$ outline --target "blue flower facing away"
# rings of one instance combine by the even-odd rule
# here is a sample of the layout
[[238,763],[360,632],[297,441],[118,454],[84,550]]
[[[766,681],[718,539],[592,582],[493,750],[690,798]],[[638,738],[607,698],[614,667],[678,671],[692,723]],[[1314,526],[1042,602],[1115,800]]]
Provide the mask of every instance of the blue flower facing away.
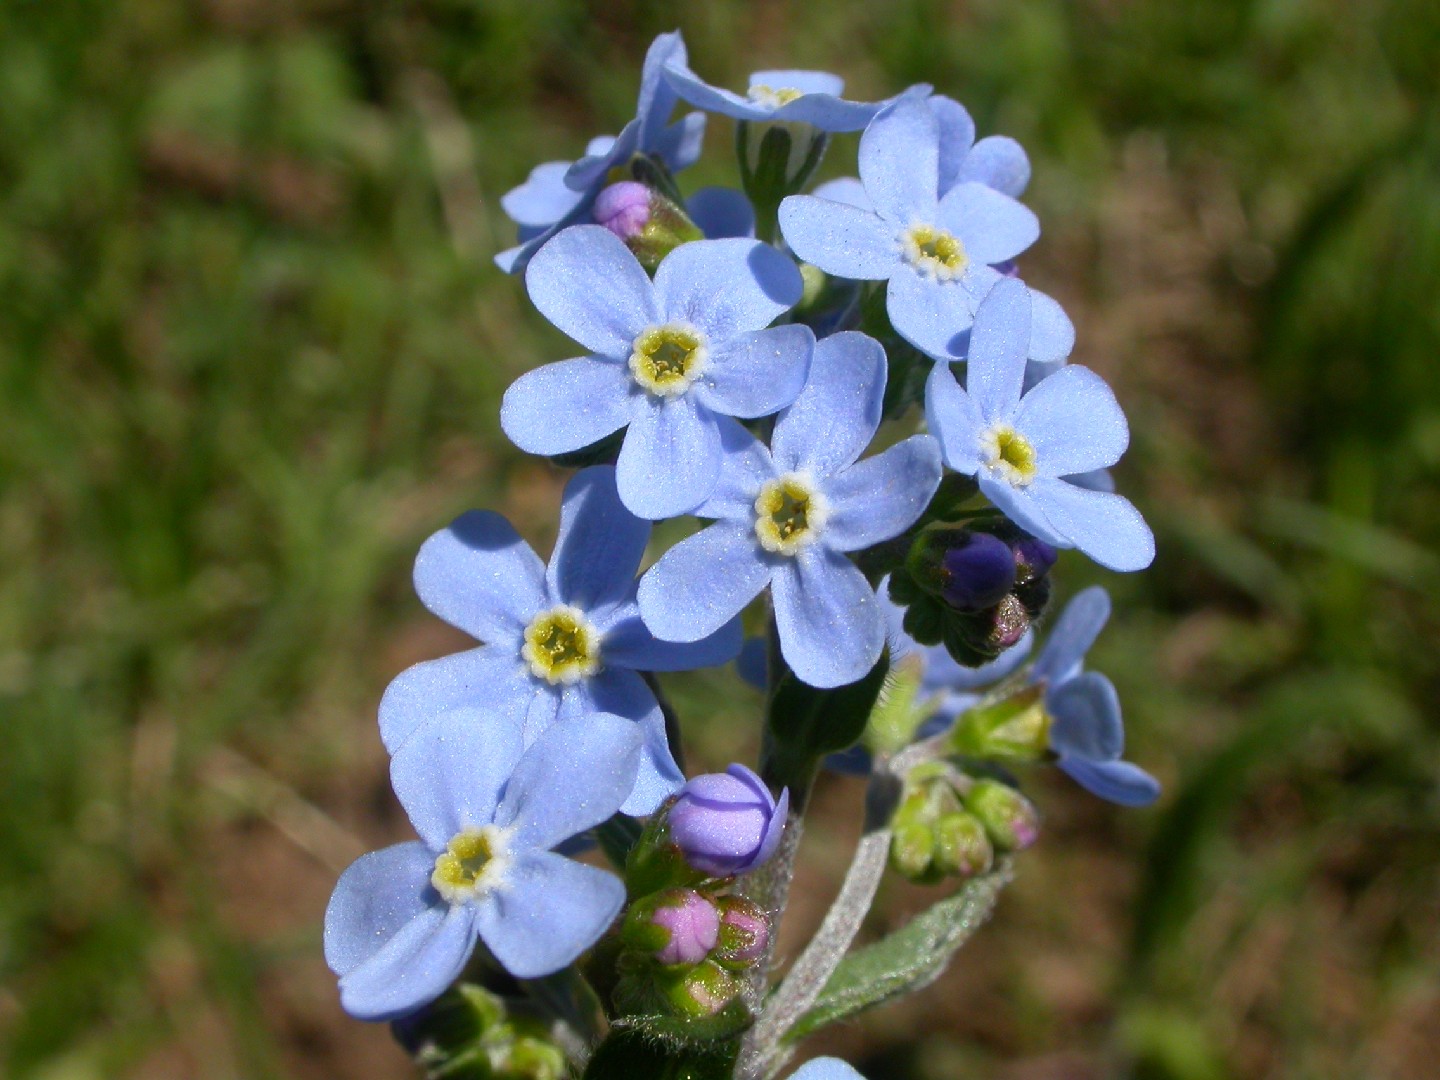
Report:
[[483,646],[412,666],[392,682],[380,704],[380,730],[384,745],[394,753],[433,717],[454,708],[481,706],[510,717],[528,744],[554,726],[566,731],[585,727],[596,712],[613,713],[637,724],[644,743],[640,767],[623,809],[630,814],[649,813],[684,781],[667,745],[661,708],[640,672],[683,670],[726,663],[737,654],[742,639],[738,623],[720,624],[690,645],[657,641],[638,617],[635,577],[651,527],[625,510],[616,494],[613,466],[596,466],[581,471],[566,485],[559,533],[548,569],[502,516],[493,512],[469,512],[423,544],[415,565],[415,584],[422,603],[441,619],[483,641]]
[[845,554],[896,536],[917,520],[939,483],[938,449],[929,435],[916,435],[864,461],[857,461],[879,426],[887,362],[881,345],[862,334],[847,331],[819,342],[804,391],[777,419],[769,449],[736,422],[725,426],[726,458],[718,489],[693,513],[716,522],[671,548],[642,578],[637,597],[645,624],[662,640],[691,641],[713,633],[770,584],[782,656],[800,679],[816,687],[835,687],[858,679],[878,660],[885,641],[885,621],[872,587]]
[[1073,482],[1070,477],[1105,468],[1117,462],[1128,444],[1128,426],[1111,390],[1100,377],[1082,366],[1066,365],[1022,395],[1031,318],[1029,290],[1017,279],[998,283],[980,308],[970,342],[964,390],[958,385],[947,364],[936,364],[926,386],[926,415],[929,428],[940,442],[946,464],[957,472],[977,477],[982,493],[1010,519],[1037,538],[1058,547],[1075,547],[1110,569],[1129,572],[1147,567],[1155,555],[1153,535],[1136,508],[1122,496]]
[[565,968],[601,936],[624,904],[625,886],[611,874],[555,854],[549,849],[611,817],[631,790],[642,749],[633,723],[599,713],[573,729],[553,729],[522,751],[522,733],[509,719],[483,709],[458,709],[435,719],[395,753],[391,765],[392,785],[420,839],[363,855],[340,877],[325,915],[324,946],[327,963],[338,976],[342,1006],[359,1020],[388,1020],[407,1014],[439,996],[463,970],[478,940],[516,978],[536,978]]
[[578,226],[561,232],[534,257],[527,273],[527,288],[538,310],[593,354],[546,365],[522,375],[506,392],[501,411],[502,428],[518,447],[533,454],[553,455],[583,448],[628,425],[617,463],[618,488],[624,505],[643,518],[660,519],[692,511],[714,491],[723,457],[718,418],[766,416],[793,402],[804,384],[815,340],[810,328],[797,324],[766,327],[800,299],[804,283],[793,261],[767,244],[740,238],[682,244],[662,260],[652,281],[624,243],[602,226]]
[[796,70],[759,71],[752,74],[746,94],[741,95],[727,89],[714,87],[698,78],[681,56],[669,61],[664,70],[665,78],[683,100],[698,108],[744,121],[759,122],[804,123],[826,132],[849,132],[863,129],[882,107],[883,103],[870,104],[847,101],[840,98],[845,83],[840,77],[825,72]]
[[585,157],[575,162],[548,162],[536,167],[525,182],[507,193],[501,200],[503,210],[520,226],[519,245],[495,256],[498,267],[508,272],[522,272],[532,255],[564,227],[589,220],[590,209],[598,192],[610,183],[612,170],[623,169],[635,154],[655,155],[673,172],[686,168],[698,158],[702,148],[705,118],[701,113],[691,113],[672,125],[667,123],[678,99],[661,72],[669,62],[686,63],[686,50],[679,31],[659,35],[651,45],[644,62],[635,118],[616,137],[600,136],[590,141]]
[[784,237],[797,256],[826,272],[844,278],[887,281],[887,312],[896,330],[923,351],[946,356],[959,336],[969,329],[977,306],[1002,275],[994,266],[1015,258],[1035,241],[1040,231],[1034,214],[1011,197],[976,180],[961,180],[940,196],[940,125],[929,103],[912,95],[902,97],[875,117],[860,140],[859,167],[866,208],[804,194],[788,197],[780,205],[779,220]]
[[1104,588],[1095,585],[1076,594],[1059,617],[1028,675],[1030,683],[1045,686],[1045,709],[1050,718],[1049,739],[1059,767],[1092,794],[1125,806],[1146,806],[1158,797],[1160,788],[1154,778],[1137,766],[1123,760],[1124,732],[1118,695],[1111,681],[1101,673],[1083,671],[1083,659],[1108,619],[1112,605]]

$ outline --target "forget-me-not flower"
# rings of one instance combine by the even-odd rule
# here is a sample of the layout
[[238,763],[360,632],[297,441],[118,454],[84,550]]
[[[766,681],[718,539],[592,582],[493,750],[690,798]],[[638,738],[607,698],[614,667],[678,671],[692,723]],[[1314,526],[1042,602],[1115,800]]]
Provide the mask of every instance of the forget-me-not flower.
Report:
[[910,95],[889,106],[873,120],[862,136],[859,153],[860,179],[870,210],[806,194],[784,199],[778,217],[786,241],[797,256],[830,274],[858,280],[887,280],[887,312],[896,330],[919,348],[943,353],[971,325],[975,308],[1002,275],[994,266],[1018,256],[1039,237],[1036,215],[1014,199],[976,180],[963,180],[939,196],[940,128],[929,103]]
[[509,191],[501,200],[503,210],[520,226],[519,245],[495,256],[496,265],[508,272],[521,272],[535,252],[554,235],[571,224],[587,221],[594,198],[611,180],[612,169],[624,169],[634,154],[656,155],[673,172],[686,168],[700,156],[706,119],[702,113],[691,113],[672,125],[667,123],[678,98],[661,73],[668,63],[686,64],[686,48],[678,31],[659,35],[650,47],[645,58],[635,117],[617,136],[601,136],[591,140],[585,157],[575,162],[548,162],[536,167],[524,183]]
[[1121,759],[1124,747],[1124,732],[1118,695],[1111,681],[1101,673],[1083,671],[1083,659],[1108,619],[1112,607],[1106,590],[1094,585],[1076,595],[1061,614],[1027,676],[1030,683],[1044,687],[1045,709],[1050,718],[1049,744],[1057,756],[1057,765],[1088,791],[1104,799],[1126,806],[1148,805],[1158,797],[1160,788],[1154,778],[1137,766]]
[[758,71],[751,74],[746,94],[741,95],[727,89],[711,86],[689,69],[683,57],[671,59],[664,69],[665,78],[683,100],[696,107],[743,121],[757,122],[804,123],[826,132],[847,132],[862,130],[885,103],[859,103],[841,99],[845,80],[827,72],[799,70]]
[[411,667],[392,681],[380,705],[380,732],[387,749],[397,750],[430,718],[452,708],[484,706],[511,716],[528,744],[554,725],[565,731],[586,726],[596,712],[607,712],[637,723],[645,743],[640,768],[623,809],[630,814],[647,814],[684,782],[667,744],[661,707],[640,672],[683,670],[725,663],[737,654],[741,640],[740,625],[719,623],[691,645],[657,641],[640,619],[635,598],[637,571],[651,526],[626,511],[616,496],[613,466],[596,466],[577,472],[564,490],[559,533],[548,569],[501,515],[486,511],[469,512],[425,542],[417,557],[414,576],[417,592],[428,610],[485,644]]
[[939,439],[946,464],[959,473],[976,476],[983,494],[1021,528],[1053,546],[1078,548],[1100,564],[1117,571],[1141,570],[1154,559],[1154,536],[1135,507],[1123,496],[1078,485],[1067,478],[1117,463],[1128,443],[1128,426],[1111,390],[1099,376],[1083,366],[1066,365],[1022,395],[1031,318],[1029,290],[1016,279],[998,283],[980,308],[971,337],[964,390],[958,385],[947,364],[936,364],[925,387],[928,429]]
[[602,226],[576,226],[557,235],[533,259],[526,277],[530,297],[542,314],[593,354],[542,366],[523,375],[506,391],[501,412],[502,427],[516,445],[530,453],[552,455],[581,449],[628,425],[616,466],[620,496],[631,512],[654,520],[692,511],[714,491],[723,457],[718,419],[725,416],[752,418],[768,415],[793,402],[804,384],[814,343],[813,333],[800,323],[765,328],[800,299],[804,283],[793,261],[765,243],[738,238],[682,244],[663,259],[652,282],[625,244]]
[[718,489],[694,514],[717,521],[671,548],[642,578],[638,594],[642,617],[658,638],[691,641],[713,633],[770,584],[782,656],[800,679],[816,687],[834,687],[859,679],[878,659],[885,641],[885,621],[874,592],[859,569],[844,555],[899,535],[919,517],[939,483],[938,450],[929,435],[916,435],[864,461],[857,461],[879,426],[887,362],[881,345],[862,334],[848,331],[825,339],[816,346],[810,377],[800,397],[776,419],[770,449],[735,422],[726,425],[726,460]]
[[480,938],[504,968],[518,978],[536,978],[566,967],[601,936],[624,904],[625,888],[615,876],[556,854],[549,849],[613,816],[632,788],[641,750],[634,724],[599,713],[570,729],[553,728],[523,751],[521,730],[506,718],[481,708],[450,711],[427,724],[393,755],[391,784],[420,838],[361,856],[340,878],[325,914],[325,960],[338,976],[342,1006],[357,1019],[388,1020],[409,1013],[439,996],[461,972]]

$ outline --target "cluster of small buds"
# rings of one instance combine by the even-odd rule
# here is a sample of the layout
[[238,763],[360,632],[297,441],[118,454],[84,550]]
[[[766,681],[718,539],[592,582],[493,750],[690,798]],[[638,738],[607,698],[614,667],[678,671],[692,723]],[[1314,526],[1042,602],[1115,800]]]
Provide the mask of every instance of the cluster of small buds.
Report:
[[[988,778],[986,762],[1052,763],[1102,798],[1136,806],[1157,797],[1155,780],[1126,761],[1115,687],[1081,663],[1110,610],[1098,587],[1075,596],[1029,663],[1059,550],[1076,549],[1112,571],[1141,570],[1154,557],[1151,531],[1108,476],[1128,445],[1128,423],[1107,385],[1069,360],[1076,331],[1057,302],[1023,282],[1016,262],[1039,237],[1039,220],[1022,202],[1030,161],[1013,139],[980,137],[962,105],[922,84],[874,104],[846,100],[839,77],[814,71],[756,71],[744,95],[709,85],[692,70],[679,32],[658,36],[646,55],[634,116],[617,135],[593,138],[580,160],[542,163],[500,202],[517,226],[516,245],[495,259],[579,353],[526,371],[505,392],[499,424],[517,448],[578,470],[563,490],[558,538],[547,564],[499,513],[472,510],[424,542],[414,581],[424,606],[478,644],[403,671],[384,693],[379,719],[394,789],[420,839],[364,856],[342,875],[326,915],[325,946],[346,1010],[368,1020],[418,1016],[472,965],[529,981],[580,967],[588,950],[615,1017],[749,1023],[774,914],[737,894],[734,882],[774,857],[790,811],[790,783],[800,805],[820,759],[853,739],[883,683],[867,746],[886,761],[916,738],[932,761],[911,776],[894,825],[893,864],[917,880],[973,876],[1036,839],[1035,809],[1011,786]],[[768,630],[759,677],[771,692],[763,777],[741,765],[685,782],[656,674],[725,665],[742,651],[741,615],[754,603]],[[700,157],[707,112],[735,120],[741,187],[682,191],[676,177]],[[804,190],[831,142],[858,131],[857,175]],[[687,515],[703,522],[644,569],[652,523]],[[506,1035],[511,1073],[545,1078],[553,1060],[521,1038]],[[625,879],[565,856],[596,834]],[[925,430],[873,444],[883,420],[909,422],[923,408]],[[819,1080],[859,1075],[829,1058],[795,1074]],[[852,710],[837,739],[804,718]],[[870,768],[858,747],[836,764]]]
[[397,1020],[393,1026],[396,1037],[431,1078],[454,1077],[475,1077],[487,1080],[560,1080],[567,1075],[566,1056],[551,1036],[550,1023],[474,983],[460,983],[424,1009]]

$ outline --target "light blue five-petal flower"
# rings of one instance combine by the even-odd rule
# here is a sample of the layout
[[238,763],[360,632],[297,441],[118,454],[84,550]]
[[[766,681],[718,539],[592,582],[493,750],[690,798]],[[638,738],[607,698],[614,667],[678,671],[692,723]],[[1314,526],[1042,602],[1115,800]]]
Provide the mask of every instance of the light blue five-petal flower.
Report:
[[[417,557],[414,576],[417,592],[430,612],[485,643],[478,647],[410,667],[393,680],[380,703],[379,718],[382,741],[393,753],[431,718],[453,708],[485,706],[510,717],[528,744],[553,726],[565,731],[583,728],[597,711],[618,715],[637,724],[643,739],[641,766],[623,808],[629,814],[647,814],[684,782],[668,746],[660,706],[640,672],[684,670],[726,663],[737,654],[742,639],[738,622],[718,625],[691,645],[657,641],[638,617],[635,575],[648,540],[650,525],[627,512],[617,499],[613,466],[595,466],[576,473],[564,492],[559,533],[548,569],[501,515],[488,511],[471,511],[425,542]],[[545,677],[526,657],[527,633],[541,618],[561,607],[573,609],[589,624],[590,669]]]
[[816,687],[832,687],[858,680],[878,659],[885,642],[885,620],[873,589],[845,554],[899,535],[919,517],[940,482],[938,450],[929,435],[914,436],[869,459],[857,461],[879,426],[887,362],[881,345],[862,334],[848,331],[822,340],[816,347],[809,380],[799,398],[776,420],[770,450],[737,423],[725,425],[726,457],[720,483],[713,496],[694,512],[716,521],[668,551],[642,578],[638,594],[642,617],[658,638],[679,641],[696,640],[716,631],[770,584],[782,656],[800,679]]
[[[324,946],[327,963],[338,976],[342,1006],[359,1020],[389,1020],[406,1014],[437,998],[460,975],[479,937],[504,968],[518,978],[537,978],[569,965],[606,930],[624,904],[625,886],[613,875],[557,855],[549,849],[611,817],[631,790],[642,749],[633,723],[600,713],[571,729],[553,728],[522,752],[522,733],[509,719],[484,709],[461,708],[435,718],[396,751],[391,764],[392,786],[421,839],[365,854],[341,875],[325,915]],[[457,849],[453,841],[468,836],[482,839],[481,858],[470,848],[471,864],[447,879],[437,860]]]
[[625,167],[635,154],[650,154],[660,158],[673,173],[686,168],[700,156],[706,119],[702,113],[691,113],[672,125],[667,123],[678,98],[661,73],[671,62],[686,63],[686,49],[679,31],[658,35],[645,57],[635,117],[617,136],[601,136],[591,140],[584,158],[574,162],[548,162],[536,167],[525,182],[508,192],[501,200],[502,209],[519,225],[519,245],[496,255],[495,264],[507,272],[521,272],[535,252],[555,234],[573,224],[589,221],[594,198],[609,181],[610,170]]
[[1029,682],[1045,686],[1045,708],[1051,719],[1049,739],[1059,767],[1086,789],[1099,797],[1126,806],[1148,805],[1158,797],[1160,789],[1156,780],[1137,766],[1121,759],[1124,747],[1124,731],[1118,694],[1110,680],[1101,673],[1083,671],[1083,659],[1108,619],[1112,607],[1107,592],[1098,585],[1078,592],[1062,612],[1028,675]]
[[778,217],[784,237],[796,255],[827,273],[855,280],[887,280],[887,311],[896,331],[924,351],[946,356],[973,321],[974,310],[1002,275],[994,266],[1015,258],[1035,241],[1040,231],[1034,214],[1011,197],[977,180],[962,179],[940,196],[940,123],[928,102],[912,95],[903,97],[877,115],[860,140],[859,163],[865,206],[803,194],[783,200]]
[[743,121],[805,123],[823,131],[835,133],[862,130],[885,103],[866,104],[841,99],[844,82],[839,76],[819,71],[791,70],[758,71],[751,74],[747,94],[741,95],[727,89],[714,87],[698,77],[681,57],[671,59],[664,69],[665,78],[683,100],[696,107]]
[[[619,492],[626,507],[643,518],[662,519],[691,511],[714,491],[723,458],[718,418],[766,416],[793,402],[804,384],[815,340],[810,328],[797,324],[765,328],[800,299],[804,283],[793,261],[769,245],[746,239],[699,241],[678,247],[661,262],[652,281],[623,242],[601,226],[576,226],[557,235],[533,258],[525,280],[533,303],[553,323],[593,354],[546,365],[522,375],[506,392],[501,411],[502,428],[518,447],[533,454],[553,455],[583,448],[628,425],[617,463]],[[677,328],[697,344],[683,375],[662,386],[642,380],[640,368],[648,339]]]
[[930,430],[940,442],[946,465],[960,473],[977,477],[982,493],[1014,522],[1038,538],[1059,547],[1075,547],[1110,569],[1129,572],[1147,567],[1154,557],[1154,536],[1135,507],[1121,495],[1076,484],[1069,478],[1115,465],[1128,445],[1128,425],[1112,391],[1098,375],[1083,366],[1066,365],[1022,395],[1031,318],[1029,289],[1012,278],[996,285],[977,314],[966,369],[966,388],[959,387],[947,364],[935,364],[926,385],[926,418]]

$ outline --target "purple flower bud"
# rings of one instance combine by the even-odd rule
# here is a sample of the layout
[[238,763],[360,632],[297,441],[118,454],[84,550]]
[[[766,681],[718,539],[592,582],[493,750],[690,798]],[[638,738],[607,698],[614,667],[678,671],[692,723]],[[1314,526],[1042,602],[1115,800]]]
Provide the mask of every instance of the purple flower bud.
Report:
[[651,191],[647,186],[636,181],[621,181],[605,188],[598,194],[593,205],[593,213],[595,220],[623,240],[627,241],[639,236],[649,222],[651,214]]
[[769,941],[769,924],[764,912],[756,903],[742,897],[725,897],[720,900],[721,911],[719,932],[717,938],[716,960],[724,966],[736,969],[748,968],[765,957]]
[[965,611],[981,610],[998,604],[1015,585],[1017,556],[1003,540],[986,533],[967,533],[955,538],[958,542],[943,553],[941,565],[944,584],[941,589],[942,598],[954,608]]
[[1030,537],[1025,537],[1016,541],[1013,547],[1017,580],[1028,581],[1046,574],[1054,565],[1058,558],[1058,550],[1046,542]]
[[722,774],[704,774],[689,781],[681,790],[668,815],[669,836],[694,869],[719,877],[735,876],[754,869],[772,856],[783,830],[788,806],[788,789],[781,792],[778,802],[754,771],[734,763]]
[[719,936],[721,917],[713,903],[699,893],[689,889],[677,889],[667,896],[665,906],[658,907],[651,916],[651,922],[669,932],[669,941],[655,953],[655,960],[667,965],[700,963],[715,946]]

